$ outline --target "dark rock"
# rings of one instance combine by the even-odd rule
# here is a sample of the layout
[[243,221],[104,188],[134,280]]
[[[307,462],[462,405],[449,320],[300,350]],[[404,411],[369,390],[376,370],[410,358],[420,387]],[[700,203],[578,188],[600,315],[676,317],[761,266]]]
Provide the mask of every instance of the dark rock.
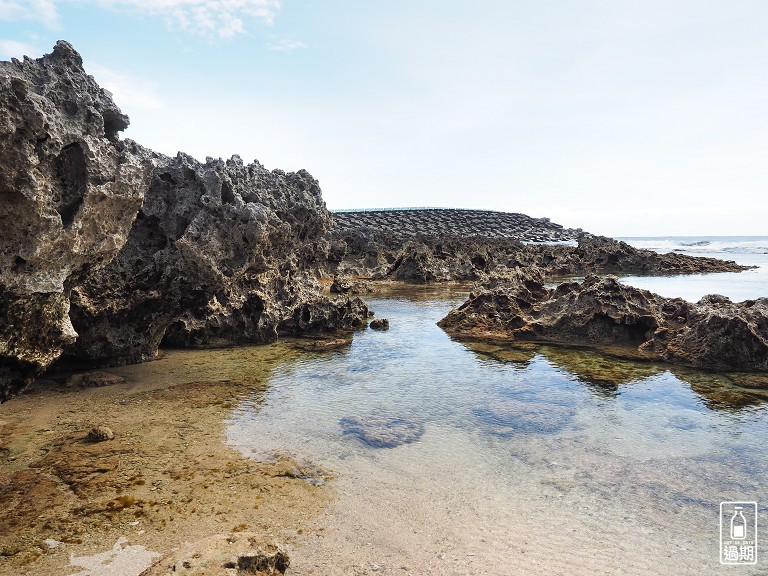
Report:
[[550,222],[548,218],[536,219],[523,214],[483,210],[426,208],[422,209],[401,209],[362,211],[346,211],[332,213],[336,229],[342,232],[366,229],[374,231],[386,231],[401,241],[421,236],[443,236],[447,232],[458,237],[512,238],[527,241],[558,241],[575,239],[580,231],[571,229],[565,229],[561,225]]
[[384,318],[382,319],[375,319],[370,322],[369,327],[372,329],[377,330],[384,331],[389,329],[389,320]]
[[707,296],[694,304],[678,298],[671,299],[619,283],[616,278],[588,276],[583,283],[568,282],[551,289],[545,288],[540,275],[519,272],[516,279],[471,294],[468,300],[437,323],[450,334],[459,337],[546,342],[597,346],[626,357],[669,361],[693,367],[723,371],[768,371],[768,298],[735,303],[722,296]]
[[324,257],[322,236],[330,222],[316,181],[307,172],[285,173],[279,170],[269,171],[256,162],[245,166],[237,156],[227,161],[209,159],[204,165],[181,153],[175,159],[156,155],[157,169],[127,243],[112,263],[74,292],[71,316],[81,338],[67,351],[81,358],[138,360],[154,355],[161,341],[173,346],[205,346],[274,341],[280,334],[293,334],[362,326],[368,310],[360,300],[325,298],[316,279]]
[[339,422],[344,434],[354,435],[366,444],[378,448],[391,448],[418,440],[424,434],[424,427],[422,423],[400,417],[395,417],[384,415],[370,415],[364,418],[358,417],[350,417],[342,418]]
[[67,42],[58,42],[52,53],[35,60],[0,62],[0,216],[4,225],[0,237],[0,401],[7,399],[50,365],[77,336],[68,317],[70,291],[108,263],[124,245],[148,184],[151,165],[145,152],[130,141],[120,141],[117,135],[129,122],[110,98],[83,69],[81,57]]

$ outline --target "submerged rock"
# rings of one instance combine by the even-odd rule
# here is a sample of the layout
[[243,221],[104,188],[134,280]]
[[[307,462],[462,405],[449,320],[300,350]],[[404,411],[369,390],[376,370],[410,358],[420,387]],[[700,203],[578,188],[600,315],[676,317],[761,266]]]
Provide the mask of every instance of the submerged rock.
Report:
[[98,371],[94,371],[82,374],[76,374],[68,378],[66,382],[66,386],[77,386],[85,388],[110,386],[125,383],[125,378],[114,374]]
[[518,432],[531,432],[549,434],[561,430],[570,420],[575,413],[573,409],[565,406],[532,401],[524,401],[508,398],[494,399],[484,407],[476,409],[474,412],[493,434],[501,436],[510,436]]
[[84,71],[81,57],[67,42],[58,41],[52,53],[34,60],[0,62],[0,215],[3,225],[0,235],[0,401],[7,399],[47,367],[78,337],[69,319],[69,292],[113,259],[125,243],[149,182],[151,165],[147,153],[130,141],[120,141],[117,134],[128,126],[129,121],[103,89]]
[[370,415],[366,417],[350,417],[342,418],[339,423],[344,434],[355,436],[368,445],[378,448],[391,448],[418,440],[424,434],[424,427],[422,423],[404,418],[384,415]]
[[694,304],[678,298],[665,298],[650,292],[621,284],[616,278],[589,276],[582,283],[568,282],[551,289],[545,288],[540,273],[520,271],[501,282],[495,282],[475,293],[457,309],[452,311],[437,324],[452,336],[600,346],[620,356],[669,361],[693,367],[723,371],[768,371],[768,298],[735,303],[722,296],[709,295]]

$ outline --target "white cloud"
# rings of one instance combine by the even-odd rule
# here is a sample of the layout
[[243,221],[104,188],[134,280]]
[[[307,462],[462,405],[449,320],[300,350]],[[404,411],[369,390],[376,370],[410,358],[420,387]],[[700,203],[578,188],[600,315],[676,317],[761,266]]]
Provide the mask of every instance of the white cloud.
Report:
[[0,20],[5,20],[10,21],[23,19],[36,20],[50,27],[56,27],[58,20],[58,13],[56,7],[56,0],[0,0]]
[[309,47],[304,43],[300,41],[283,39],[278,42],[270,45],[269,49],[273,51],[279,51],[288,53],[296,49],[301,49]]
[[[212,38],[228,38],[245,33],[245,20],[252,19],[271,25],[281,6],[280,0],[79,0],[78,5],[93,5],[126,13],[144,15],[165,19],[171,27],[178,27],[189,32]],[[56,27],[59,19],[57,7],[74,0],[0,0],[0,20],[12,21],[21,19],[36,20],[50,27]]]
[[24,56],[36,57],[42,54],[42,52],[32,45],[27,43],[9,39],[0,39],[0,58],[5,59],[9,59],[13,57],[20,59]]
[[85,62],[85,70],[94,77],[99,84],[113,95],[113,99],[122,111],[130,115],[136,111],[160,110],[163,106],[162,101],[158,95],[156,85],[129,75],[121,73],[99,64],[92,62]]
[[101,7],[164,18],[172,25],[187,31],[209,37],[228,38],[244,33],[245,29],[245,19],[253,19],[271,25],[281,5],[280,0],[90,0]]

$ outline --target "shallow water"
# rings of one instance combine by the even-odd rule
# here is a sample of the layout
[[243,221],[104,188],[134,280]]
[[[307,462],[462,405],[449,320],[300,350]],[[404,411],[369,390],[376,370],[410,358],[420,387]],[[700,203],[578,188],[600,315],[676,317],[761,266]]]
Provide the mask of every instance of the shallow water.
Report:
[[[292,557],[294,574],[717,574],[729,570],[719,565],[719,503],[724,500],[758,500],[762,519],[768,513],[765,482],[768,464],[768,395],[734,387],[727,378],[651,364],[619,361],[581,350],[534,346],[523,350],[486,345],[469,346],[452,340],[434,324],[466,294],[437,288],[368,300],[372,309],[392,322],[389,332],[357,332],[351,346],[331,352],[308,354],[280,365],[271,376],[269,390],[255,402],[246,401],[232,414],[228,439],[247,455],[263,460],[285,451],[331,472],[336,502],[300,539]],[[418,440],[389,448],[375,447],[341,427],[344,418],[379,419],[390,416],[416,423],[425,430]],[[756,565],[736,568],[740,574],[764,573],[764,558]]]

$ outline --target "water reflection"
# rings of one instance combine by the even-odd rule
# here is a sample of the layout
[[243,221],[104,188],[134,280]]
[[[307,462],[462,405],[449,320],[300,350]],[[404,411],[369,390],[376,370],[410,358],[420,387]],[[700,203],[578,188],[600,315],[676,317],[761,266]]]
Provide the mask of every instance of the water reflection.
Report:
[[[335,472],[338,498],[322,525],[324,538],[308,540],[296,558],[307,559],[299,574],[335,574],[328,558],[356,566],[361,560],[394,566],[411,565],[416,573],[446,550],[456,551],[455,571],[493,574],[532,573],[526,561],[534,557],[540,566],[578,566],[585,573],[616,573],[623,567],[615,559],[581,553],[631,541],[623,556],[636,564],[649,554],[665,554],[670,509],[684,514],[685,533],[674,540],[687,551],[680,562],[636,573],[702,574],[720,565],[710,547],[711,515],[720,500],[762,500],[764,472],[768,472],[768,406],[758,391],[737,388],[730,376],[704,374],[657,364],[621,360],[582,349],[527,345],[517,347],[455,342],[434,324],[465,296],[444,290],[422,290],[414,300],[401,293],[368,301],[379,317],[390,319],[389,332],[361,331],[348,346],[300,355],[274,370],[264,404],[243,403],[233,414],[228,438],[245,453],[261,459],[281,450]],[[507,543],[529,541],[525,554]],[[597,510],[610,510],[610,516],[598,518]],[[546,543],[557,540],[558,551]]]
[[[566,378],[580,383],[595,394],[602,396],[616,396],[622,393],[622,387],[651,379],[660,375],[668,375],[678,380],[680,384],[689,386],[700,398],[704,406],[714,410],[728,410],[758,407],[768,402],[768,388],[764,374],[710,373],[678,367],[668,364],[627,360],[593,350],[563,346],[541,345],[528,343],[512,344],[497,344],[469,341],[464,341],[462,345],[473,352],[483,361],[492,360],[503,364],[512,363],[523,369],[535,358],[541,357]],[[746,388],[745,385],[762,386],[767,388]]]

